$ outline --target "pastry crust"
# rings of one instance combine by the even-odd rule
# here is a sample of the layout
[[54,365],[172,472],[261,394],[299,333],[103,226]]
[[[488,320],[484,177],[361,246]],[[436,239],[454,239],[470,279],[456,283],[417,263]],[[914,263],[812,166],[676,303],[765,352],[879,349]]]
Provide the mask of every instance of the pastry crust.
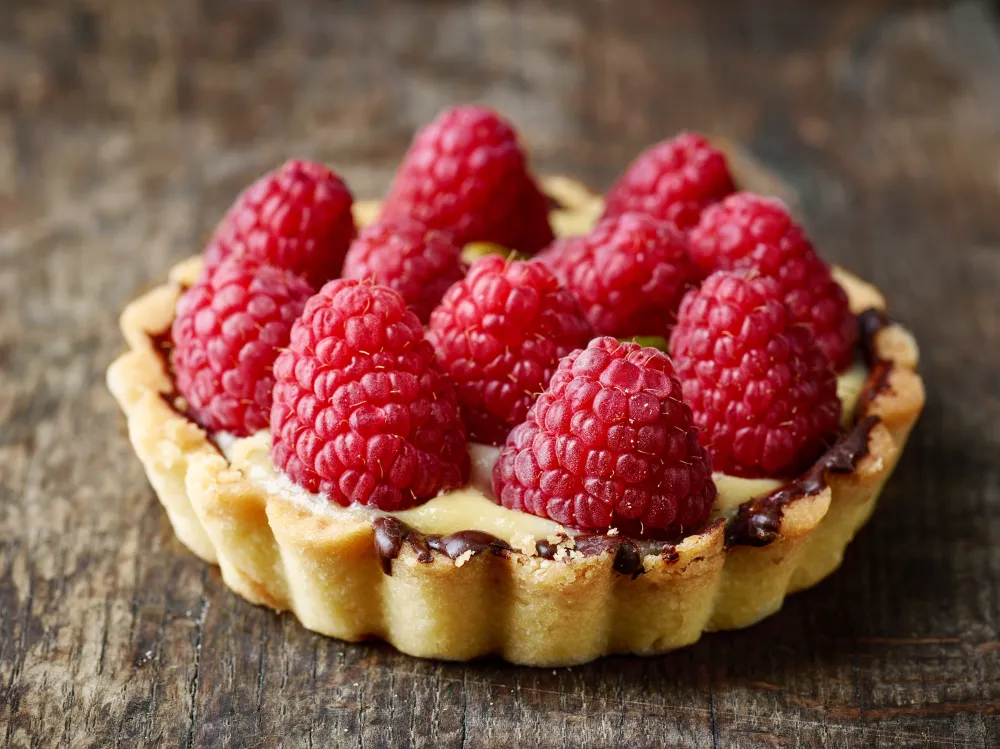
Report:
[[[203,560],[220,565],[225,584],[251,602],[293,612],[307,629],[349,641],[378,637],[411,655],[460,661],[493,653],[515,663],[537,666],[573,665],[612,653],[658,654],[696,642],[703,632],[748,626],[780,609],[786,594],[815,585],[839,566],[848,543],[870,515],[924,403],[923,383],[916,371],[918,351],[912,336],[898,324],[882,324],[872,331],[871,350],[874,360],[856,418],[878,417],[862,437],[864,446],[848,473],[818,472],[824,480],[783,504],[776,517],[776,531],[760,546],[729,540],[722,520],[676,544],[671,553],[646,553],[636,574],[618,572],[614,548],[587,555],[567,550],[550,559],[516,550],[469,549],[455,558],[403,543],[385,575],[372,520],[333,518],[272,494],[249,478],[248,449],[234,451],[232,465],[199,427],[182,414],[156,337],[170,328],[178,294],[197,277],[201,261],[194,257],[171,270],[170,281],[132,302],[121,316],[121,327],[129,348],[108,370],[108,385],[127,417],[129,437],[180,540]],[[559,205],[552,218],[560,233],[586,230],[601,212],[601,198],[573,180],[550,177],[543,186]],[[846,289],[855,312],[885,307],[879,290],[838,268],[836,278]],[[357,203],[358,219],[373,217],[378,205]]]

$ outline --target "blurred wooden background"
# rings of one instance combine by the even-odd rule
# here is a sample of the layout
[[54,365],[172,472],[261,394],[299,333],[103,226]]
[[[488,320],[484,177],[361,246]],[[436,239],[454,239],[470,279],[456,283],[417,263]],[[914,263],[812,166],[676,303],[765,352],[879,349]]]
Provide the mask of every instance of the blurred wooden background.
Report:
[[[995,3],[785,2],[723,3],[594,2],[258,2],[178,0],[172,2],[0,0],[0,746],[360,747],[995,746],[1000,742],[1000,384],[1000,16]],[[294,620],[245,603],[177,542],[124,436],[123,422],[103,383],[104,368],[122,347],[115,318],[126,300],[193,251],[243,184],[290,155],[323,159],[337,166],[361,198],[383,192],[414,128],[450,103],[480,101],[504,110],[521,128],[540,171],[572,173],[603,189],[641,147],[687,127],[731,137],[786,182],[821,251],[883,287],[894,315],[912,325],[923,347],[928,407],[876,515],[854,543],[840,572],[752,630],[706,636],[697,646],[657,659],[615,658],[568,670],[526,670],[494,662],[454,665],[412,660],[381,646],[346,645],[305,632]]]

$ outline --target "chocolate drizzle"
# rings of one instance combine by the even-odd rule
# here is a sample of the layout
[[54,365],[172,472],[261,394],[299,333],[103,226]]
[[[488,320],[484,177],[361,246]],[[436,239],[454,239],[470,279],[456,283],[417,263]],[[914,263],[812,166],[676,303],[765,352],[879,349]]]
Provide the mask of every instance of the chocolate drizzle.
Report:
[[[436,534],[425,535],[393,517],[382,516],[373,520],[374,546],[382,571],[387,575],[392,575],[392,561],[399,557],[406,543],[414,549],[418,562],[429,563],[433,561],[433,552],[440,552],[454,561],[466,554],[474,556],[487,551],[496,556],[505,557],[514,551],[510,544],[486,532],[469,530],[443,536]],[[642,560],[646,555],[657,554],[670,564],[680,559],[674,544],[662,541],[636,540],[604,534],[586,534],[575,537],[573,547],[567,547],[545,540],[536,542],[536,555],[550,561],[556,559],[560,548],[587,556],[597,556],[607,553],[613,554],[613,569],[618,573],[635,577],[643,572]]]
[[[199,423],[181,404],[185,403],[176,389],[175,377],[171,357],[174,347],[172,336],[172,326],[157,333],[147,333],[154,352],[160,360],[163,370],[171,384],[170,391],[160,392],[160,397],[173,412],[194,422]],[[225,457],[224,452],[212,433],[205,429],[206,439],[216,450],[219,454]]]
[[854,416],[859,419],[851,430],[841,436],[835,444],[804,474],[769,495],[751,500],[741,505],[726,528],[726,546],[763,546],[773,541],[779,533],[784,508],[794,500],[818,493],[826,487],[826,473],[851,474],[868,452],[868,441],[871,430],[879,420],[877,416],[868,415],[869,406],[876,396],[887,388],[893,363],[879,356],[876,343],[877,334],[894,323],[883,310],[872,308],[858,314],[860,352],[869,371],[865,385],[859,396]]
[[554,560],[559,547],[558,543],[553,543],[547,540],[540,540],[535,543],[536,551],[536,555],[547,560]]
[[148,333],[149,339],[154,352],[160,361],[163,370],[171,384],[171,390],[161,393],[161,397],[170,408],[180,415],[188,416],[178,407],[176,402],[178,397],[171,359],[172,352],[174,348],[172,337],[172,328],[168,326],[165,330],[155,333]]
[[[179,408],[176,402],[179,396],[176,389],[174,373],[172,362],[172,353],[175,348],[172,337],[173,320],[169,325],[161,331],[154,333],[147,332],[153,350],[160,362],[163,370],[171,384],[171,390],[160,395],[171,409],[181,415],[188,416],[183,409]],[[187,291],[190,287],[186,284],[179,284],[179,295]]]
[[566,206],[554,196],[545,192],[546,203],[550,211],[564,210]]
[[673,543],[661,541],[643,540],[638,541],[620,536],[611,536],[604,534],[576,536],[574,549],[586,556],[595,556],[609,552],[614,554],[612,568],[620,574],[630,575],[634,578],[644,572],[643,559],[649,555],[659,555],[670,564],[680,558]]
[[162,331],[149,334],[150,341],[153,347],[154,351],[160,359],[165,372],[169,375],[171,372],[170,358],[174,345],[172,339],[172,328],[168,327]]
[[374,545],[382,571],[387,575],[392,575],[392,561],[397,558],[402,550],[404,543],[408,543],[415,551],[418,562],[430,564],[433,560],[432,550],[441,553],[453,560],[471,552],[471,557],[487,550],[497,556],[505,556],[514,550],[507,542],[488,533],[472,530],[463,531],[445,536],[434,534],[424,535],[394,517],[378,517],[373,521]]
[[851,474],[863,458],[868,455],[868,441],[871,430],[879,420],[876,416],[867,416],[855,425],[853,429],[844,435],[807,471],[798,478],[770,494],[742,504],[726,528],[726,546],[764,546],[773,541],[779,532],[785,506],[802,497],[817,494],[826,487],[826,473]]
[[434,535],[426,535],[426,542],[430,549],[443,553],[450,558],[454,560],[469,552],[474,556],[484,551],[489,551],[496,556],[505,556],[514,549],[505,541],[485,532],[473,530],[467,530],[454,533],[446,536]]
[[374,533],[374,547],[383,573],[391,576],[391,561],[397,558],[402,548],[404,537],[406,533],[406,526],[394,518],[380,517],[374,520],[372,525]]
[[872,308],[861,313],[858,317],[860,350],[869,372],[865,388],[859,396],[855,413],[865,414],[874,398],[889,387],[889,377],[893,368],[893,363],[881,357],[878,353],[876,342],[879,332],[893,324],[892,320],[883,310]]
[[680,558],[674,544],[666,541],[646,540],[636,540],[616,535],[600,534],[585,534],[574,537],[572,547],[564,547],[546,540],[536,542],[536,555],[547,560],[555,560],[560,547],[566,550],[567,555],[574,552],[587,556],[599,556],[606,553],[613,554],[612,568],[618,573],[635,577],[644,572],[642,561],[647,555],[659,555],[668,563],[674,563]]
[[425,563],[433,562],[433,557],[423,536],[396,518],[388,517],[380,517],[373,520],[374,540],[374,547],[379,560],[382,571],[387,575],[391,575],[391,561],[398,557],[402,549],[404,542],[410,543],[416,553],[418,561]]
[[859,339],[859,344],[864,361],[869,370],[874,370],[878,363],[884,361],[877,355],[876,338],[878,333],[885,328],[893,324],[891,319],[884,310],[869,308],[858,315]]
[[603,534],[576,536],[574,549],[585,556],[598,556],[608,552],[613,554],[612,568],[619,574],[637,576],[642,570],[642,556],[635,541],[625,538]]

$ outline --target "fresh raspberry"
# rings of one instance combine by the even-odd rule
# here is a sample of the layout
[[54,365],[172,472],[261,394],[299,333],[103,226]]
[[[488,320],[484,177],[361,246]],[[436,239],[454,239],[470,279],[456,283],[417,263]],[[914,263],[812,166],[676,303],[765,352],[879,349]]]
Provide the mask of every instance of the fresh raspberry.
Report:
[[838,428],[840,413],[836,376],[806,328],[791,322],[775,279],[721,270],[708,278],[699,290],[690,292],[684,299],[670,343],[670,353],[701,434],[716,470],[743,477],[792,476],[816,460]]
[[531,177],[514,128],[491,109],[475,106],[448,108],[417,134],[397,173],[381,213],[386,218],[411,217],[431,228],[451,231],[460,244],[476,241],[491,242],[531,255],[554,239],[548,218],[548,201]]
[[293,482],[344,506],[357,502],[392,512],[416,505],[447,489],[461,486],[468,477],[469,459],[454,386],[434,361],[434,350],[425,339],[420,321],[406,306],[402,296],[388,288],[354,280],[337,279],[326,284],[308,303],[292,329],[289,347],[278,356],[273,369],[275,376],[271,457]]
[[288,344],[291,327],[313,292],[305,280],[289,271],[245,258],[233,257],[206,271],[199,280],[179,298],[171,333],[173,343],[172,362],[178,390],[187,401],[190,414],[196,422],[212,432],[225,431],[244,437],[268,426],[274,381],[272,367],[280,348]]
[[696,274],[688,256],[686,242],[680,234],[667,224],[640,213],[628,213],[601,220],[590,234],[557,239],[539,258],[548,264],[560,279],[579,299],[597,334],[624,338],[639,335],[666,336],[675,319],[680,300]]
[[547,385],[561,359],[572,351],[587,344],[592,332],[574,296],[562,287],[549,269],[539,261],[511,262],[495,255],[482,258],[473,265],[464,281],[454,285],[431,317],[428,338],[435,347],[438,360],[455,382],[470,440],[500,446],[514,426],[522,422],[536,397]]
[[857,324],[848,304],[846,293],[833,279],[829,268],[817,254],[801,227],[794,222],[786,209],[779,201],[748,193],[738,193],[705,210],[698,225],[688,235],[691,257],[705,275],[717,270],[755,268],[760,274],[775,278],[782,291],[782,298],[791,311],[791,321],[808,326],[822,351],[826,354],[835,370],[842,371],[852,364],[857,336]]
[[353,279],[369,279],[398,291],[411,309],[424,324],[428,321],[431,312],[451,285],[464,277],[467,268],[461,258],[462,249],[447,232],[427,229],[415,221],[402,218],[391,223],[380,221],[362,230],[351,246],[344,262],[343,277]]
[[709,144],[703,136],[692,133],[682,133],[674,138],[655,145],[642,152],[611,187],[606,196],[605,217],[614,216],[630,211],[641,212],[670,223],[682,232],[697,224],[700,213],[706,206],[723,198],[735,189],[725,156]]
[[292,159],[278,169],[258,179],[239,196],[217,228],[204,253],[206,265],[214,265],[229,255],[240,254],[301,274],[316,288],[339,275],[344,256],[355,235],[355,226],[351,209],[353,201],[351,193],[339,177],[322,164]]
[[667,356],[658,350],[604,336],[564,358],[546,390],[531,409],[525,421],[511,432],[493,472],[493,491],[505,507],[549,518],[565,525],[593,531],[615,528],[661,536],[675,534],[698,527],[707,519],[716,496],[710,459],[699,444],[690,409],[681,401],[681,388]]

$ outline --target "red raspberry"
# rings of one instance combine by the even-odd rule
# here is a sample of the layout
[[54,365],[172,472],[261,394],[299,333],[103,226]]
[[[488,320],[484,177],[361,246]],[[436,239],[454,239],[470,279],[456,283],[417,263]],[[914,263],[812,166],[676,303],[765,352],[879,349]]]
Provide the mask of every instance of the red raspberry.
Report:
[[430,227],[452,232],[460,244],[476,241],[492,242],[527,254],[536,252],[551,242],[553,236],[548,219],[548,201],[528,172],[525,154],[520,148],[514,128],[491,109],[474,106],[448,108],[417,134],[398,171],[389,195],[382,208],[382,216],[392,219],[407,215]]
[[724,155],[710,145],[703,136],[692,133],[682,133],[674,138],[652,146],[641,153],[614,184],[606,195],[605,217],[614,216],[630,211],[641,212],[670,223],[681,231],[687,230],[697,223],[700,213],[706,206],[719,200],[735,190],[734,183]]
[[178,301],[171,333],[174,346],[172,360],[178,390],[188,402],[189,412],[196,422],[211,431],[227,431],[243,437],[268,426],[273,382],[272,366],[280,348],[288,344],[291,327],[313,292],[305,280],[288,271],[244,258],[230,258],[205,272],[195,285],[188,289]]
[[308,303],[293,327],[289,347],[275,360],[271,459],[292,481],[341,505],[359,503],[390,511],[405,509],[465,483],[470,469],[465,434],[453,385],[435,363],[433,347],[425,340],[422,326],[398,293],[385,287],[340,278],[328,283]]
[[322,164],[292,159],[279,169],[258,179],[239,196],[217,228],[204,253],[206,265],[212,266],[231,254],[242,254],[302,275],[316,288],[339,275],[344,256],[355,235],[355,226],[351,210],[353,199],[348,189],[338,176]]
[[715,270],[755,268],[760,274],[775,278],[781,288],[783,300],[791,311],[791,321],[808,325],[821,350],[826,354],[836,371],[842,371],[852,364],[857,336],[857,323],[848,305],[846,293],[832,278],[829,267],[819,257],[800,226],[793,221],[787,210],[779,201],[748,193],[738,193],[705,210],[698,225],[688,235],[691,257],[705,275]]
[[716,496],[708,454],[699,444],[690,409],[681,401],[681,388],[667,356],[660,351],[607,337],[596,339],[562,360],[548,387],[530,411],[525,422],[512,430],[493,472],[493,490],[502,505],[586,530],[633,529],[652,535],[670,535],[699,527],[708,517]]
[[572,294],[561,287],[552,272],[539,261],[509,262],[496,255],[482,258],[473,265],[465,280],[452,287],[432,315],[428,337],[436,350],[438,360],[455,382],[470,439],[494,445],[502,445],[512,427],[522,422],[538,394],[545,389],[561,358],[588,342],[592,331]]
[[665,336],[674,322],[681,298],[696,274],[688,256],[685,239],[669,225],[643,214],[630,213],[601,220],[590,234],[556,240],[539,258],[548,264],[560,279],[579,299],[597,334],[622,338],[643,335]]
[[349,250],[344,263],[343,278],[369,279],[398,291],[410,308],[424,324],[450,286],[464,277],[467,268],[461,258],[462,249],[447,232],[428,229],[410,219],[400,219],[391,223],[382,221],[363,229]]
[[700,289],[685,296],[670,343],[670,352],[685,394],[716,470],[739,476],[791,476],[807,467],[817,458],[838,428],[840,410],[835,373],[805,327],[791,323],[774,279],[721,270],[708,278]]

